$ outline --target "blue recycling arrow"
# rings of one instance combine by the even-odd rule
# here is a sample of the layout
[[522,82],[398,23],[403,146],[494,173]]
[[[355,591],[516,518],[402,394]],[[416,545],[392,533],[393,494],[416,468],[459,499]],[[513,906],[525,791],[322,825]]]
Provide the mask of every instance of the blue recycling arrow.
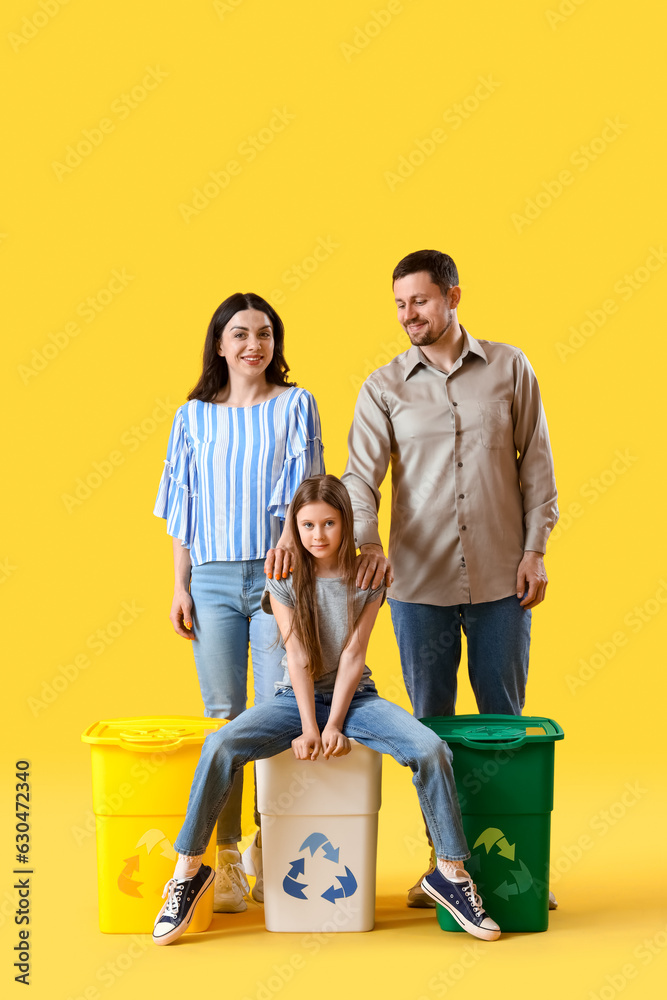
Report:
[[337,864],[339,859],[339,854],[340,848],[333,848],[332,844],[328,841],[322,846],[323,853],[325,858]]
[[319,847],[328,842],[328,838],[323,834],[316,832],[307,837],[299,849],[299,851],[304,851],[304,849],[309,848],[312,857],[317,849]]
[[298,875],[303,875],[305,871],[305,858],[301,858],[294,861],[290,862],[291,868],[288,874],[289,878],[296,879]]
[[330,886],[321,896],[334,904],[337,898],[348,897],[355,893],[358,886],[355,876],[346,865],[345,867],[345,875],[336,877],[342,888],[336,889],[335,885]]
[[326,891],[321,894],[322,898],[326,899],[332,903],[335,903],[336,899],[344,897],[345,893],[343,889],[336,889],[335,885],[331,885]]
[[286,893],[298,899],[308,899],[303,890],[307,887],[307,884],[303,884],[296,881],[288,876],[286,876],[283,881],[283,888]]

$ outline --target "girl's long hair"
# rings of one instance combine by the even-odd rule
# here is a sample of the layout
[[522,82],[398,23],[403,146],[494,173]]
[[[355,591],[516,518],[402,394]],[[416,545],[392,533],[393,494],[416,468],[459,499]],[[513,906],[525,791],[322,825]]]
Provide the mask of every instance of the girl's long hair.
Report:
[[216,352],[225,327],[237,312],[249,309],[255,309],[266,314],[270,320],[273,329],[274,351],[272,359],[264,373],[267,382],[282,386],[292,386],[297,383],[287,381],[286,375],[290,370],[284,356],[284,326],[279,316],[266,300],[254,293],[234,293],[222,302],[215,311],[208,327],[203,353],[203,369],[198,381],[186,398],[210,402],[215,398],[220,389],[226,385],[229,377],[227,361]]
[[292,630],[303,646],[307,656],[307,670],[314,680],[325,673],[320,642],[315,565],[317,560],[303,547],[297,525],[298,512],[307,504],[321,500],[340,512],[342,520],[342,533],[338,556],[340,575],[347,585],[347,625],[346,646],[354,629],[354,600],[356,592],[356,551],[353,526],[353,512],[348,492],[342,482],[332,475],[317,475],[303,481],[295,493],[287,512],[287,520],[295,540],[295,564],[292,578],[295,604],[292,621]]

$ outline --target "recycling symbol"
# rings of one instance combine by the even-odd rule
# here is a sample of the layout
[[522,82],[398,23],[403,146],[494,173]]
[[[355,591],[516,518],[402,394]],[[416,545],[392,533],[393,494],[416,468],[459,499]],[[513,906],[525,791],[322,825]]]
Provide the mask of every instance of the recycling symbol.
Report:
[[[138,888],[145,883],[132,878],[133,873],[139,871],[140,867],[140,853],[123,859],[125,864],[117,880],[118,890],[127,895],[143,899],[143,895]],[[170,859],[175,859],[177,855],[168,839],[161,829],[150,829],[137,841],[135,848],[139,849],[145,847],[145,855],[150,855],[156,848],[160,848],[160,854]]]
[[[299,849],[300,857],[290,862],[290,869],[283,881],[283,890],[289,895],[297,899],[309,899],[305,892],[310,883],[298,881],[300,875],[306,878],[306,862],[310,851],[310,860],[314,859],[316,853],[321,851],[315,864],[319,864],[320,856],[332,864],[338,864],[340,848],[334,848],[326,835],[315,831],[306,838]],[[356,892],[358,885],[355,877],[348,867],[344,866],[344,873],[334,874],[332,884],[319,894],[334,905],[337,899],[350,897]],[[328,875],[326,881],[333,876]]]
[[[519,867],[509,869],[509,875],[513,876],[512,881],[505,880],[492,891],[507,901],[511,895],[519,895],[529,890],[533,884],[533,877],[530,871],[523,861],[517,858]],[[516,844],[509,844],[502,831],[496,828],[486,828],[479,836],[473,845],[473,849],[483,844],[487,855],[495,848],[495,853],[511,861],[515,859]],[[479,856],[473,856],[466,864],[470,874],[480,870],[481,866]]]

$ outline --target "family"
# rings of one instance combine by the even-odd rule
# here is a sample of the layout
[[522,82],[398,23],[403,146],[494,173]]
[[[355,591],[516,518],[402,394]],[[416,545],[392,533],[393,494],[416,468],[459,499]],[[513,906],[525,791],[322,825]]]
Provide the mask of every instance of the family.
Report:
[[[166,519],[173,545],[175,584],[170,620],[177,634],[191,640],[206,716],[232,720],[206,739],[192,785],[185,822],[174,845],[179,857],[152,934],[156,944],[171,944],[187,929],[199,898],[214,881],[214,910],[238,913],[246,908],[247,874],[256,876],[253,899],[263,900],[261,828],[243,855],[239,853],[243,765],[290,748],[302,761],[346,755],[351,737],[411,768],[432,851],[429,866],[408,893],[408,906],[444,905],[464,929],[478,938],[495,941],[501,930],[487,913],[464,864],[470,853],[463,832],[449,749],[419,718],[454,714],[462,628],[467,640],[469,673],[479,712],[520,715],[525,701],[532,609],[544,599],[547,583],[543,556],[558,515],[552,455],[537,379],[523,351],[507,344],[475,339],[458,323],[459,276],[451,256],[426,249],[409,254],[393,269],[392,284],[398,318],[412,346],[369,376],[360,389],[349,437],[349,459],[341,479],[325,474],[319,415],[313,395],[288,380],[283,322],[260,295],[235,293],[218,306],[207,331],[201,377],[174,419],[154,514]],[[379,696],[365,661],[371,631],[386,593],[413,715]],[[391,527],[387,557],[378,533],[379,488],[392,464]],[[218,851],[215,872],[201,861],[216,822]],[[248,646],[251,650],[255,700],[246,711]]]

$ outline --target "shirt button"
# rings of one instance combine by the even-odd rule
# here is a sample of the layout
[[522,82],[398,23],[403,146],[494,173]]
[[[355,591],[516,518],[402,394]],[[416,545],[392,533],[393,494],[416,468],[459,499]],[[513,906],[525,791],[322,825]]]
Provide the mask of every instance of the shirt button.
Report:
[[463,499],[465,495],[463,494],[459,494],[458,497],[459,499]]
[[462,467],[463,463],[462,462],[458,462],[457,465],[458,467]]
[[467,530],[467,526],[466,525],[462,525],[460,529],[464,531]]
[[453,402],[452,405],[454,406],[458,406],[458,403],[457,402]]
[[462,431],[458,430],[456,432],[456,436],[460,436],[461,432]]

